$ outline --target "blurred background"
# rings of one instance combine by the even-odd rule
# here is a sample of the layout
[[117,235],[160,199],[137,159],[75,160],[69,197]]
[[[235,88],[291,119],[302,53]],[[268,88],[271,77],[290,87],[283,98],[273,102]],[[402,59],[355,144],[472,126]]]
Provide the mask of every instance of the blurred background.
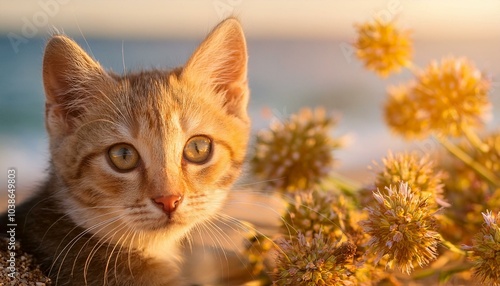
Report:
[[[373,175],[366,167],[386,155],[387,150],[415,149],[424,152],[433,152],[438,146],[431,140],[409,144],[392,135],[383,122],[382,107],[386,97],[385,91],[388,84],[402,82],[412,77],[407,71],[384,80],[364,69],[354,55],[355,24],[379,17],[385,20],[397,20],[398,26],[413,30],[415,62],[423,68],[430,60],[452,55],[468,57],[494,80],[491,99],[495,107],[493,115],[500,110],[500,1],[412,1],[390,0],[350,1],[228,0],[189,1],[75,0],[45,0],[23,1],[0,0],[0,171],[1,191],[5,192],[6,169],[13,167],[18,169],[18,195],[23,197],[44,178],[48,162],[47,139],[44,128],[44,97],[41,74],[41,66],[44,44],[52,31],[56,30],[72,37],[105,67],[120,73],[127,70],[155,67],[167,68],[182,65],[206,34],[220,21],[231,14],[240,18],[247,36],[249,52],[249,80],[252,93],[249,109],[255,131],[267,126],[271,119],[284,119],[303,106],[323,106],[339,115],[340,121],[334,135],[348,135],[349,145],[335,154],[338,160],[337,170],[344,176],[369,183]],[[487,127],[499,126],[499,119],[494,117]],[[5,208],[6,200],[1,199],[0,208]]]

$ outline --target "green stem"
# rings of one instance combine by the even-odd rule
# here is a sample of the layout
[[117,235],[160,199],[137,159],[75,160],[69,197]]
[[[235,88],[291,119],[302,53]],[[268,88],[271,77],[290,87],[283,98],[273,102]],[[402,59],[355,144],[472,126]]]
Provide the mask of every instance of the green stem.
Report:
[[449,141],[443,137],[436,137],[439,142],[451,153],[470,167],[485,179],[495,186],[500,188],[500,179],[493,173],[482,165],[477,162],[464,151],[460,148]]
[[341,175],[337,173],[331,173],[329,177],[328,178],[329,183],[333,184],[340,189],[347,195],[352,196],[350,197],[355,197],[357,193],[361,188],[362,186],[360,183]]
[[[422,279],[430,277],[436,274],[440,275],[445,274],[449,275],[450,274],[461,272],[468,270],[470,270],[471,266],[469,263],[465,263],[465,267],[463,263],[459,263],[461,264],[454,266],[450,267],[438,268],[440,269],[433,268],[423,269],[415,273],[412,276],[413,279]],[[464,257],[464,260],[467,256],[467,251],[461,249],[456,246],[452,243],[446,240],[439,234],[440,244],[452,252],[460,255]]]
[[440,235],[439,236],[441,240],[441,242],[440,243],[446,248],[452,252],[459,254],[466,257],[467,253],[466,251],[459,248],[452,243],[446,240]]
[[418,280],[427,278],[432,276],[436,274],[445,274],[449,275],[451,274],[458,273],[470,270],[472,268],[472,264],[467,262],[465,262],[465,263],[451,267],[452,268],[439,269],[435,269],[431,268],[427,269],[424,269],[415,273],[412,277],[413,279]]

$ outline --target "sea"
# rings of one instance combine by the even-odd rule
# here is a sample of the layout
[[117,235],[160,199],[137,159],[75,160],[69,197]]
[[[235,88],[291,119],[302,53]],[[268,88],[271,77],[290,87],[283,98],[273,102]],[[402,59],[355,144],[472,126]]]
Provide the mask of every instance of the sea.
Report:
[[[335,151],[336,169],[342,176],[368,184],[373,178],[373,172],[368,167],[386,155],[389,150],[419,150],[423,152],[434,152],[440,147],[431,139],[419,142],[406,142],[390,132],[384,122],[382,107],[387,98],[386,91],[387,86],[406,82],[412,78],[412,74],[408,71],[383,79],[366,70],[356,57],[350,39],[250,39],[248,40],[249,62],[249,83],[251,90],[249,112],[252,119],[253,135],[276,120],[283,121],[301,108],[322,106],[337,117],[339,122],[331,132],[333,137],[342,137],[346,144],[344,148]],[[7,35],[0,35],[0,176],[1,196],[5,191],[7,170],[14,168],[17,174],[17,188],[21,199],[30,193],[46,177],[49,157],[47,136],[44,128],[44,96],[41,72],[42,59],[46,37],[31,38],[15,47]],[[76,41],[104,67],[118,73],[147,68],[172,68],[184,64],[199,43],[200,39],[151,40],[87,38],[75,37]],[[494,106],[492,119],[488,124],[489,129],[499,129],[500,101],[500,71],[499,40],[484,39],[472,41],[447,40],[415,41],[415,62],[422,67],[432,60],[451,55],[466,56],[472,60],[493,79],[491,97]],[[6,200],[0,198],[0,210],[4,208]]]

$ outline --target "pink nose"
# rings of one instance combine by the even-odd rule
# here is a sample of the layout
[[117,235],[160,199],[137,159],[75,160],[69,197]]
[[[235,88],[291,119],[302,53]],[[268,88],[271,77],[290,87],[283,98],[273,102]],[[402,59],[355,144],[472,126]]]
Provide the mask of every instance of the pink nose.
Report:
[[174,195],[169,195],[167,196],[163,196],[153,199],[155,203],[162,207],[163,211],[167,214],[171,214],[175,211],[182,200],[182,196]]

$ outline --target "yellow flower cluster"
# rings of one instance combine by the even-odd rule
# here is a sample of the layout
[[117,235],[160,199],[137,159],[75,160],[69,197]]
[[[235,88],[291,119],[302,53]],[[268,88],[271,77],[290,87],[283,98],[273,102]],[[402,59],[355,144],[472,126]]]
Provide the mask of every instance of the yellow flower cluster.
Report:
[[500,286],[500,212],[495,215],[491,211],[487,211],[483,216],[485,224],[483,226],[481,232],[476,235],[473,241],[473,246],[467,249],[473,250],[473,255],[472,259],[474,264],[474,274],[486,285]]
[[258,133],[253,157],[251,162],[254,173],[261,179],[265,180],[270,188],[286,192],[294,192],[298,190],[310,190],[325,177],[331,171],[334,161],[332,151],[341,145],[340,141],[331,137],[330,132],[336,122],[333,117],[329,116],[324,109],[320,108],[313,110],[305,108],[292,115],[288,121],[275,123],[269,130],[264,130]]
[[382,160],[384,167],[377,175],[375,185],[376,189],[383,190],[386,186],[395,185],[405,181],[415,194],[423,198],[429,198],[428,205],[435,209],[438,205],[442,206],[447,205],[443,198],[443,173],[434,169],[434,164],[427,155],[421,158],[415,153],[399,153],[395,155],[390,151],[388,156]]
[[354,235],[353,225],[357,225],[351,221],[351,213],[354,209],[353,204],[349,199],[342,195],[337,195],[330,191],[303,191],[295,194],[293,202],[289,204],[287,210],[283,216],[282,232],[285,236],[296,235],[302,232],[308,239],[319,233],[332,239],[340,239],[345,236],[345,232],[348,231]]
[[356,26],[358,35],[355,45],[357,49],[356,54],[359,59],[364,62],[367,69],[372,70],[385,77],[391,73],[399,71],[403,67],[407,66],[411,63],[412,51],[412,46],[410,38],[410,32],[398,30],[391,22],[383,22],[379,20]]
[[401,183],[398,188],[389,187],[386,195],[378,191],[372,194],[377,203],[367,208],[369,215],[368,219],[361,221],[360,224],[363,228],[371,237],[368,243],[368,252],[377,257],[377,261],[386,256],[388,257],[388,268],[395,266],[404,272],[410,274],[416,264],[423,267],[436,258],[437,245],[440,240],[439,235],[435,230],[435,222],[434,213],[428,206],[427,199],[416,195],[405,183]]
[[287,286],[318,286],[353,285],[352,281],[350,282],[351,271],[349,271],[349,265],[356,251],[356,245],[349,242],[332,242],[324,238],[321,233],[315,235],[313,239],[308,239],[303,235],[300,232],[297,237],[291,240],[281,242],[281,250],[276,260],[275,278],[272,285]]
[[443,59],[440,63],[432,62],[424,71],[417,75],[416,80],[404,85],[388,88],[389,99],[385,106],[385,118],[389,126],[396,132],[409,139],[416,138],[424,138],[434,133],[446,136],[460,136],[464,134],[464,130],[481,127],[490,107],[488,96],[490,82],[471,62],[464,58],[455,58],[451,57]]

